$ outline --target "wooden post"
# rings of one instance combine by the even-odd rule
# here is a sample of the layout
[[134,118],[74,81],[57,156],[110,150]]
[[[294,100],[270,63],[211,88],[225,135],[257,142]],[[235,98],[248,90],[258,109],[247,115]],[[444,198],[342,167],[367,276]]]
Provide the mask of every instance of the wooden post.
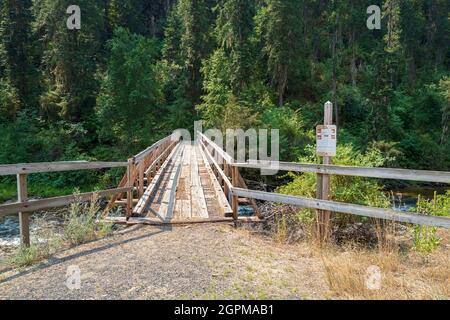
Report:
[[144,191],[144,174],[146,159],[139,164],[139,173],[138,192],[139,198],[143,195]]
[[[233,194],[232,197],[232,207],[234,221],[238,219],[238,196]],[[233,166],[232,169],[232,183],[233,187],[237,187],[239,184],[239,175],[238,168],[237,166]]]
[[[331,211],[316,210],[317,219],[317,234],[319,242],[326,242],[329,240],[331,233],[331,223],[330,225]],[[326,200],[330,200],[330,175],[324,174],[317,174],[317,184],[316,195],[318,199]],[[332,103],[328,101],[324,106],[324,125],[332,125],[333,107]],[[331,164],[331,157],[327,156],[323,156],[323,164]]]
[[[20,233],[21,237],[21,244],[25,246],[30,246],[30,241],[29,218],[29,213],[19,212]],[[18,202],[26,202],[28,197],[27,186],[27,174],[17,174],[17,186]]]
[[[229,194],[230,191],[228,186],[227,183],[226,184],[224,180],[223,182],[224,192],[228,201],[230,203]],[[229,177],[229,168],[228,164],[227,164],[224,159],[223,169],[224,167],[224,173],[228,179]]]
[[133,183],[132,179],[134,163],[134,159],[132,158],[128,159],[127,174],[127,187],[130,188],[127,192],[127,199],[126,216],[127,220],[131,217],[132,213],[133,199]]

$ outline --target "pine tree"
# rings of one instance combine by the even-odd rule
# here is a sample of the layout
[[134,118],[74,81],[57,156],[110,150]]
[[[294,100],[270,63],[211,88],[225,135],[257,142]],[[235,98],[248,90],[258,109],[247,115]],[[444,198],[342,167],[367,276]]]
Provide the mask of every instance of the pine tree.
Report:
[[69,30],[66,25],[66,21],[69,16],[66,12],[67,7],[73,3],[67,0],[37,0],[34,4],[34,11],[36,16],[35,29],[36,34],[43,40],[43,57],[42,66],[44,70],[45,85],[46,89],[40,98],[41,107],[43,112],[48,119],[61,118],[72,121],[78,121],[89,116],[95,103],[95,98],[98,87],[95,75],[101,47],[102,32],[104,27],[101,1],[92,1],[86,0],[78,1],[81,11],[81,30]]
[[203,61],[211,53],[213,46],[211,32],[211,28],[213,21],[212,0],[179,0],[173,7],[169,15],[165,32],[165,37],[162,50],[163,56],[163,62],[167,76],[170,80],[165,89],[168,105],[169,113],[173,114],[176,118],[167,120],[177,126],[186,126],[192,124],[192,119],[195,115],[195,105],[199,103],[202,92],[202,76],[200,71]]
[[[30,10],[31,4],[31,0],[3,0],[0,4],[0,75],[4,94],[11,98],[4,99],[4,106],[12,116],[17,111],[23,108],[32,106],[35,102],[34,96],[36,93],[36,74],[34,70],[32,52],[32,40],[30,36],[32,19]],[[8,103],[9,107],[5,107]]]
[[302,56],[303,43],[302,32],[303,28],[302,13],[302,1],[296,0],[265,0],[263,5],[258,14],[258,27],[257,25],[258,35],[263,43],[263,50],[266,56],[267,62],[267,70],[271,78],[271,84],[275,89],[279,105],[283,105],[285,93],[289,78],[289,74],[295,69],[297,60]]

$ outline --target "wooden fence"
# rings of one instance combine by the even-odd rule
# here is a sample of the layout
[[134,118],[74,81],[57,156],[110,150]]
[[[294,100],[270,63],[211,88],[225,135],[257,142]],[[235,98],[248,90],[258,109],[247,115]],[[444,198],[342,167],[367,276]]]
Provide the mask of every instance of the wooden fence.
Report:
[[[259,191],[242,188],[239,179],[239,168],[249,168],[253,169],[298,172],[308,172],[326,176],[339,175],[373,178],[392,179],[450,184],[450,172],[383,168],[361,167],[320,164],[307,164],[283,162],[255,161],[244,163],[236,163],[223,149],[199,132],[199,142],[209,155],[210,160],[214,165],[218,177],[223,177],[225,193],[227,187],[231,195],[231,202],[234,218],[237,219],[238,197],[295,205],[306,208],[318,210],[320,212],[337,212],[389,220],[408,223],[446,228],[450,228],[450,218],[433,216],[396,211],[391,209],[370,207],[321,199],[319,191],[317,198],[306,198]],[[231,172],[232,179],[230,183],[228,172]]]
[[[350,204],[333,201],[285,195],[251,190],[247,190],[233,187],[232,189],[233,195],[268,201],[301,206],[301,207],[325,211],[331,211],[396,221],[437,227],[450,228],[450,218],[446,217],[441,217],[401,212],[389,209]],[[414,170],[383,168],[375,168],[317,164],[307,164],[280,162],[267,162],[255,161],[246,163],[233,163],[232,167],[250,168],[264,170],[276,170],[296,172],[309,172],[330,175],[340,175],[361,177],[404,180],[428,182],[445,183],[450,184],[450,172]]]
[[34,211],[48,208],[64,206],[72,203],[76,201],[89,201],[95,194],[100,197],[118,194],[129,191],[130,187],[125,187],[113,189],[84,193],[77,195],[72,195],[50,198],[34,200],[28,200],[27,175],[33,173],[43,173],[82,170],[122,167],[127,167],[128,162],[98,162],[76,161],[69,161],[65,162],[37,163],[0,165],[0,176],[12,175],[16,175],[17,179],[17,202],[0,205],[0,217],[19,213],[21,241],[23,245],[29,246],[30,242],[29,221],[29,216]]

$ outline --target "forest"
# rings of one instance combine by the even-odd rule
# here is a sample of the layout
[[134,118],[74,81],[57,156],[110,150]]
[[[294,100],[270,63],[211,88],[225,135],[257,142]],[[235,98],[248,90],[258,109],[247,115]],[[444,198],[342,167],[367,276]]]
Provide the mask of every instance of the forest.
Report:
[[[334,119],[339,131],[339,163],[349,164],[450,171],[450,73],[449,68],[450,2],[446,0],[183,0],[79,0],[75,2],[81,9],[81,29],[67,29],[68,8],[73,0],[0,0],[0,164],[65,160],[124,160],[178,128],[192,129],[195,120],[204,120],[205,127],[228,128],[274,128],[280,130],[280,159],[284,161],[314,161],[315,126],[323,121],[323,103],[329,99],[335,107]],[[53,193],[78,185],[98,183],[96,174],[84,173],[31,177],[31,181],[44,181]],[[368,7],[375,4],[381,8],[381,29],[370,30],[366,24]],[[14,193],[14,185],[4,177],[0,197],[7,198],[9,190]],[[113,172],[102,177],[101,183],[110,184],[117,176]],[[284,188],[299,188],[301,182]]]

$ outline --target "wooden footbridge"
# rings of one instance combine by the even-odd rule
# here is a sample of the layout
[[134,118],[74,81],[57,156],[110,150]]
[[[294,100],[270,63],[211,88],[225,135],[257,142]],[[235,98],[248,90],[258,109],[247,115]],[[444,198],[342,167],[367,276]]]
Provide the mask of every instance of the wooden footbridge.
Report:
[[[102,218],[116,223],[133,224],[178,224],[235,221],[259,221],[259,216],[255,200],[267,201],[295,205],[316,210],[318,231],[328,227],[331,212],[338,212],[400,222],[450,228],[450,218],[400,212],[390,209],[365,206],[331,201],[331,194],[324,192],[324,183],[332,175],[337,175],[433,182],[437,183],[450,184],[450,172],[341,166],[326,164],[310,164],[255,161],[237,164],[234,159],[199,131],[197,141],[183,141],[174,134],[159,141],[125,162],[95,162],[77,161],[27,164],[0,165],[0,175],[17,175],[17,201],[0,205],[0,217],[19,213],[22,242],[26,245],[30,244],[29,227],[29,215],[43,209],[64,206],[77,201],[89,201],[95,197],[111,197]],[[27,183],[27,174],[34,173],[110,168],[126,166],[127,170],[117,188],[60,197],[32,200],[28,200]],[[317,174],[317,198],[309,198],[285,195],[253,190],[249,190],[239,172],[239,168],[258,169],[274,169],[282,171],[299,172],[312,172]],[[239,217],[239,205],[244,203],[254,207],[254,217]],[[110,210],[119,206],[125,209],[122,217],[110,217]]]
[[[235,185],[246,187],[244,180],[236,170],[232,170],[230,157],[202,134],[197,142],[183,141],[173,135],[158,142],[129,160],[127,166],[127,172],[119,183],[119,188],[132,186],[125,197],[119,194],[112,197],[105,211],[106,216],[113,206],[121,205],[126,207],[126,216],[121,218],[106,218],[112,221],[131,224],[140,223],[152,224],[171,223],[190,223],[231,221],[238,218],[238,207],[233,205],[231,190],[232,190],[232,179]],[[252,200],[249,204],[253,205],[255,212],[257,212],[256,202]],[[237,176],[229,175],[235,171]]]

